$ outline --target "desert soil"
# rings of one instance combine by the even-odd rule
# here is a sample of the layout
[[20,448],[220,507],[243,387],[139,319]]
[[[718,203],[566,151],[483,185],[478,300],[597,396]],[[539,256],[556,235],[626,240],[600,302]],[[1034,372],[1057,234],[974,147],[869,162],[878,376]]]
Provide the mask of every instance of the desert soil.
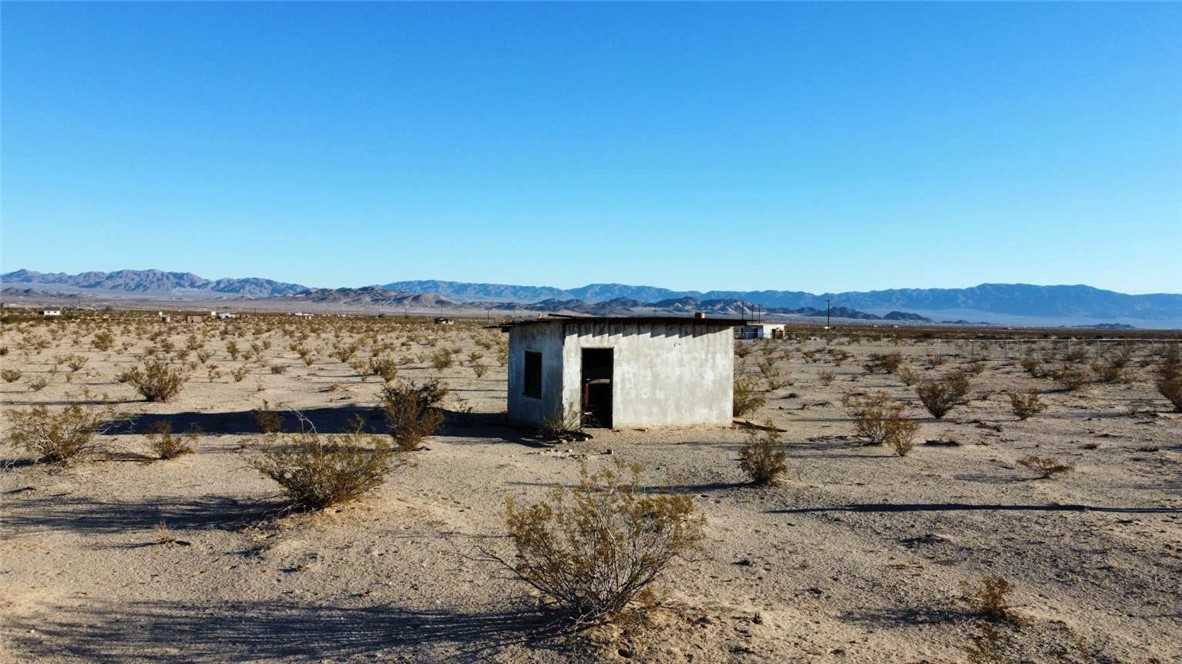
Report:
[[[743,427],[593,431],[591,441],[543,446],[528,432],[505,426],[505,370],[499,361],[502,333],[471,324],[442,327],[375,319],[259,317],[188,325],[142,318],[5,324],[2,365],[23,375],[0,386],[0,411],[108,399],[137,420],[103,439],[106,452],[66,467],[28,463],[24,450],[0,446],[6,468],[0,472],[0,659],[16,662],[135,661],[215,662],[321,661],[970,662],[969,646],[993,627],[998,661],[1075,662],[1182,662],[1182,419],[1152,387],[1152,347],[1138,344],[1123,381],[1059,391],[1051,379],[1030,377],[1017,362],[1027,345],[929,339],[895,342],[875,331],[739,344],[747,371],[758,380],[757,360],[770,355],[788,380],[750,420],[775,423],[787,445],[789,474],[777,487],[749,487],[735,459],[747,436]],[[484,549],[505,553],[504,500],[538,501],[553,487],[575,485],[582,464],[593,470],[618,461],[641,464],[645,485],[691,495],[706,518],[706,546],[670,567],[660,582],[660,606],[647,616],[574,634],[555,631],[543,599],[481,556]],[[379,426],[380,377],[365,380],[329,352],[356,339],[359,359],[376,351],[400,358],[399,378],[441,378],[450,386],[448,423],[369,497],[321,513],[284,514],[278,487],[248,465],[261,439],[249,411],[268,402],[294,428],[298,411],[323,433],[339,432],[354,413]],[[907,416],[920,423],[917,447],[906,457],[857,441],[842,395],[878,389],[907,403]],[[869,354],[900,352],[921,376],[943,373],[982,357],[967,403],[934,421],[898,376],[864,370]],[[182,362],[195,364],[178,398],[152,405],[114,378],[151,348],[175,358],[192,334],[212,355],[204,365],[190,352]],[[986,623],[963,597],[991,574],[1007,579],[1020,625]],[[181,431],[200,424],[195,453],[165,462],[151,459],[144,433],[158,419]],[[1038,389],[1049,410],[1024,422],[1012,415],[1007,390]],[[1043,480],[1016,461],[1033,454],[1075,465],[1071,471]],[[429,356],[443,347],[457,347],[455,366],[436,371]],[[229,358],[227,340],[243,348],[270,341],[251,361]],[[72,354],[88,360],[70,379],[55,359]],[[106,326],[116,335],[113,349],[100,352],[91,341]],[[1050,358],[1070,348],[1045,341],[1036,348]],[[478,378],[470,366],[473,351],[488,371]],[[308,366],[291,346],[311,348]],[[50,379],[42,390],[29,389],[38,376]],[[245,365],[247,374],[238,382],[229,372]]]

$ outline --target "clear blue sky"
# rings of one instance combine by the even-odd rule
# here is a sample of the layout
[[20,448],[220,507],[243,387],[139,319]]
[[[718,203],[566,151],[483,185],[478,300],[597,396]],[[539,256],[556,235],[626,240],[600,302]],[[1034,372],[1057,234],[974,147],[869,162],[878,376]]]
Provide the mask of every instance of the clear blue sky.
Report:
[[68,272],[154,267],[215,277],[262,276],[316,286],[351,286],[424,278],[563,286],[615,281],[687,289],[868,290],[899,287],[960,287],[985,282],[1084,283],[1129,293],[1182,291],[1182,4],[176,4],[2,4],[2,268]]

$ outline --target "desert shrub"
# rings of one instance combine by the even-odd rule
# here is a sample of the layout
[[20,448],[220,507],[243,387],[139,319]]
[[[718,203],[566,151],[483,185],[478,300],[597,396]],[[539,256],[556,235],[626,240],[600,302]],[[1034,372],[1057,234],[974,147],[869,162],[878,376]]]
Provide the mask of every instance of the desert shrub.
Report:
[[787,454],[779,432],[769,419],[763,430],[752,428],[747,430],[748,441],[740,450],[739,466],[755,485],[768,485],[775,484],[780,476],[787,471]]
[[234,382],[241,382],[250,374],[250,370],[247,365],[243,365],[230,371]]
[[264,400],[261,408],[252,410],[252,417],[256,425],[262,433],[274,433],[282,430],[282,415],[277,411],[271,409],[267,400]]
[[916,392],[921,402],[932,416],[937,419],[941,419],[955,406],[964,402],[970,386],[967,376],[961,372],[954,372],[945,377],[923,380],[918,382],[915,387]]
[[481,378],[487,373],[488,367],[481,363],[477,362],[472,364],[471,368],[477,378]]
[[268,367],[272,375],[282,375],[286,373],[287,369],[287,365],[277,364],[272,364]]
[[1035,390],[1031,390],[1025,393],[1013,392],[1009,393],[1012,411],[1016,417],[1023,421],[1046,410],[1047,406],[1041,401],[1039,393]]
[[443,413],[436,407],[448,393],[447,387],[435,380],[419,385],[410,381],[386,386],[382,391],[381,405],[385,414],[389,433],[395,440],[399,451],[406,452],[415,450],[422,439],[433,434],[443,422]]
[[1162,396],[1171,402],[1176,412],[1182,412],[1182,377],[1175,377],[1168,379],[1160,379],[1155,382],[1155,387]]
[[141,367],[134,367],[119,374],[116,378],[119,382],[131,384],[148,402],[165,402],[179,394],[184,382],[185,377],[181,369],[169,366],[166,362],[158,360],[150,360]]
[[965,595],[965,600],[971,608],[975,612],[981,617],[996,622],[1006,622],[1014,624],[1021,624],[1021,618],[1014,612],[1008,596],[1012,589],[1011,584],[1002,577],[994,575],[982,578],[977,586],[968,588]]
[[546,501],[526,507],[519,507],[511,496],[506,502],[506,526],[517,555],[511,559],[488,554],[517,577],[557,602],[575,621],[588,622],[610,619],[635,602],[652,600],[651,585],[673,559],[693,551],[703,539],[704,520],[696,515],[692,496],[642,492],[638,485],[639,469],[618,464],[589,475],[584,465],[578,487],[555,489]]
[[845,408],[854,420],[857,436],[866,439],[866,445],[887,445],[897,450],[904,448],[909,449],[908,444],[912,442],[919,428],[917,424],[903,418],[904,404],[892,401],[889,394],[884,391],[866,395],[847,394],[843,400]]
[[755,381],[749,377],[743,376],[736,380],[734,384],[733,401],[733,416],[742,417],[763,407],[767,402],[767,397],[759,391]]
[[1047,373],[1044,367],[1044,362],[1037,356],[1031,354],[1023,357],[1019,362],[1021,367],[1031,376],[1035,378],[1042,378],[1046,377]]
[[454,355],[447,349],[441,349],[434,352],[430,357],[432,365],[436,371],[441,371],[454,365]]
[[0,377],[7,383],[12,383],[20,379],[23,375],[21,371],[14,369],[4,369],[0,371]]
[[868,359],[863,365],[867,372],[872,374],[877,372],[886,373],[895,373],[903,361],[901,353],[896,351],[889,353],[873,353],[869,355]]
[[397,362],[394,358],[385,356],[374,356],[369,359],[367,367],[370,374],[376,376],[380,377],[387,382],[391,382],[395,380],[398,373]]
[[[585,425],[578,411],[574,410],[565,410],[560,407],[556,409],[543,419],[537,433],[538,438],[545,441],[569,441],[577,438]],[[590,421],[585,424],[591,426],[598,425],[598,422]]]
[[915,369],[908,365],[900,365],[895,371],[896,376],[900,379],[903,384],[907,386],[912,386],[919,378],[919,374]]
[[214,354],[213,350],[204,349],[200,349],[195,352],[199,361],[204,365]]
[[835,377],[835,371],[826,369],[819,372],[818,377],[822,385],[827,386],[831,385]]
[[50,382],[49,378],[45,376],[39,376],[31,379],[27,383],[30,390],[34,392],[38,392],[45,388]]
[[226,350],[232,360],[237,360],[241,351],[236,341],[234,340],[229,340],[226,344]]
[[101,450],[102,446],[94,437],[114,428],[122,418],[110,408],[88,409],[77,403],[73,403],[60,410],[50,410],[46,405],[38,405],[27,409],[17,410],[9,414],[6,438],[10,445],[24,449],[40,462],[65,464]]
[[148,445],[152,452],[161,460],[168,460],[193,452],[192,443],[197,434],[196,429],[182,435],[173,435],[171,423],[166,420],[159,420],[154,425],[152,430],[148,435]]
[[781,368],[777,366],[776,359],[771,356],[766,356],[757,363],[757,368],[765,383],[769,391],[775,391],[792,384],[792,382],[786,373]]
[[250,461],[251,465],[262,474],[280,484],[284,493],[294,507],[307,510],[318,510],[336,504],[356,499],[381,485],[394,462],[394,456],[389,442],[383,437],[358,433],[344,434],[331,438],[314,432],[284,435],[277,441],[264,443],[261,453]]
[[1056,384],[1059,389],[1070,392],[1078,389],[1091,381],[1091,373],[1087,367],[1079,364],[1066,364],[1057,370],[1049,374]]
[[111,331],[103,330],[96,333],[92,341],[92,346],[98,350],[103,352],[110,351],[114,346],[115,342],[115,338]]
[[1017,464],[1039,473],[1039,479],[1048,479],[1057,474],[1067,472],[1074,469],[1074,464],[1062,462],[1050,457],[1041,457],[1032,455],[1018,459]]

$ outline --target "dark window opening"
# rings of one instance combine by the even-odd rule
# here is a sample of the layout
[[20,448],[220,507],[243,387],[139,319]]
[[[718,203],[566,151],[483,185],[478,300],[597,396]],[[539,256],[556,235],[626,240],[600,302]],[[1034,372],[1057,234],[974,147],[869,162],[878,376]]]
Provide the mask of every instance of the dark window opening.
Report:
[[537,352],[530,352],[525,352],[523,391],[524,396],[540,399],[542,395],[542,354]]

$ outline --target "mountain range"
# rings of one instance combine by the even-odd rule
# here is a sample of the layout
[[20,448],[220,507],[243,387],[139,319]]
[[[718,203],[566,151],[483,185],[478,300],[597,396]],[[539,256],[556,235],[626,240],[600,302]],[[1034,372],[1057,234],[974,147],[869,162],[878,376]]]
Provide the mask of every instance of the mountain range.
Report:
[[689,313],[696,310],[748,311],[753,304],[772,312],[814,315],[831,307],[848,316],[897,320],[929,318],[940,320],[956,318],[1007,324],[1075,324],[1126,323],[1140,326],[1182,328],[1182,294],[1129,295],[1082,285],[984,284],[969,288],[943,289],[903,289],[815,294],[798,291],[676,291],[657,287],[616,284],[594,284],[568,289],[550,287],[445,281],[401,281],[361,288],[316,289],[297,284],[258,278],[208,280],[195,274],[152,270],[122,270],[114,272],[88,272],[74,275],[19,270],[0,275],[0,283],[7,288],[17,286],[49,293],[108,293],[167,299],[285,298],[312,302],[362,304],[377,306],[453,307],[473,302],[481,308],[504,310],[597,312],[648,309],[671,313]]

